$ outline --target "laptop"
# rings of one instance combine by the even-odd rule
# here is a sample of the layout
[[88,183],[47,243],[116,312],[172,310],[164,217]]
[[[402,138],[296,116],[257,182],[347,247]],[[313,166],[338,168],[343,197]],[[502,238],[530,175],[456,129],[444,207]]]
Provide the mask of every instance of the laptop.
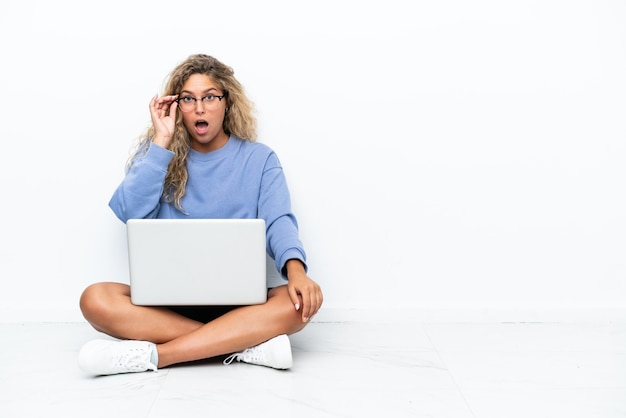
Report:
[[151,306],[243,305],[261,304],[267,300],[265,222],[261,219],[131,219],[126,222],[127,231],[131,300],[134,305]]

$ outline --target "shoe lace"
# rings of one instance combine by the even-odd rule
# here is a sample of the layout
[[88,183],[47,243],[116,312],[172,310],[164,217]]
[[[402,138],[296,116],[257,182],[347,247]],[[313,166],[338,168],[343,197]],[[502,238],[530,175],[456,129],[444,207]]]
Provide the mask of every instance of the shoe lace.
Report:
[[257,363],[263,360],[262,351],[254,347],[245,349],[244,351],[238,353],[234,353],[227,357],[223,362],[224,365],[230,365],[234,360],[241,361],[248,363]]
[[125,368],[131,370],[144,370],[146,367],[152,371],[155,367],[150,361],[146,361],[146,356],[147,354],[145,349],[132,348],[130,351],[121,354],[115,359],[115,363],[118,368]]

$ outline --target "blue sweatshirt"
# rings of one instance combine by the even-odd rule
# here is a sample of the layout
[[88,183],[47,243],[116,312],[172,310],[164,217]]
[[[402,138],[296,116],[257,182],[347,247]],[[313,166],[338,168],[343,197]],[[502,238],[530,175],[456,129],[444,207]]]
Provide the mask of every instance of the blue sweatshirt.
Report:
[[175,153],[152,143],[145,155],[136,158],[125,177],[112,196],[109,205],[118,218],[125,223],[130,218],[260,218],[266,221],[267,254],[275,261],[277,270],[284,273],[283,267],[289,259],[298,259],[306,265],[306,255],[298,235],[297,221],[291,210],[290,196],[282,167],[276,154],[266,145],[247,141],[231,136],[225,146],[213,152],[203,153],[190,149],[187,160],[188,180],[182,203],[185,213],[176,209],[173,204],[161,200],[168,165]]

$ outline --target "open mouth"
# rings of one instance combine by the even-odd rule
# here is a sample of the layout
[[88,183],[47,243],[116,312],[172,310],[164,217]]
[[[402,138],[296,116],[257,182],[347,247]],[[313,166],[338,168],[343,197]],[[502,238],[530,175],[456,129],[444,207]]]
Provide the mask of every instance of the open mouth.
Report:
[[202,120],[198,120],[197,122],[196,120],[195,126],[196,132],[199,134],[203,134],[207,132],[208,131],[208,127],[209,125],[207,121]]

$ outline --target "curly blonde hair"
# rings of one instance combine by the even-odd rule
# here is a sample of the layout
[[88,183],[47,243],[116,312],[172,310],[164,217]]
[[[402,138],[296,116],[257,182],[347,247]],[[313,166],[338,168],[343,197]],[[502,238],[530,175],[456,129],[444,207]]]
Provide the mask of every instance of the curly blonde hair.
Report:
[[[196,54],[190,56],[176,67],[169,75],[163,95],[175,95],[179,94],[183,86],[190,76],[194,74],[203,74],[209,76],[225,94],[227,112],[224,117],[223,128],[226,134],[235,136],[243,140],[256,141],[256,119],[254,115],[254,105],[246,96],[244,88],[234,76],[233,69],[211,56],[203,54]],[[188,176],[186,162],[190,146],[190,137],[182,121],[182,112],[177,112],[175,128],[169,149],[175,154],[168,167],[162,196],[165,202],[173,202],[177,209],[184,213],[181,202],[186,190]],[[155,133],[154,127],[150,125],[141,136],[127,164],[127,171],[132,165],[134,160],[147,152],[151,141]]]

